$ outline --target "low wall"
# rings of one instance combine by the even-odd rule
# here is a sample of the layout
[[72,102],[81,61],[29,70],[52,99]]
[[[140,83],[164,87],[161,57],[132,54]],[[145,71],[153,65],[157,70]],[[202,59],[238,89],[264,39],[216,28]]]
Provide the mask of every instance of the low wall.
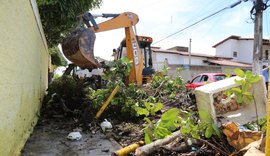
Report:
[[[173,77],[177,76],[179,74],[182,76],[185,81],[191,80],[193,78],[197,75],[203,73],[233,73],[234,69],[239,67],[227,66],[216,66],[212,65],[206,66],[191,66],[187,68],[184,68],[186,67],[182,65],[178,65],[166,64],[162,62],[158,63],[155,63],[154,65],[154,69],[157,71],[162,71],[162,70],[164,67],[165,66],[169,67],[168,74],[169,75]],[[183,68],[183,70],[179,73],[177,73],[177,68]],[[241,68],[244,70],[250,70],[252,69],[245,68]]]

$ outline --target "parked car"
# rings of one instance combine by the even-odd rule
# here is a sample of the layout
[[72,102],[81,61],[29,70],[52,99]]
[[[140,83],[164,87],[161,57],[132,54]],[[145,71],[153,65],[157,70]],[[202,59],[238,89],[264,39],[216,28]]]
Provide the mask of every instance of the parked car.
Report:
[[226,74],[222,73],[203,73],[201,74],[200,74],[195,77],[190,81],[187,82],[186,87],[186,88],[193,89],[199,87],[208,83],[214,82],[225,79],[226,78]]

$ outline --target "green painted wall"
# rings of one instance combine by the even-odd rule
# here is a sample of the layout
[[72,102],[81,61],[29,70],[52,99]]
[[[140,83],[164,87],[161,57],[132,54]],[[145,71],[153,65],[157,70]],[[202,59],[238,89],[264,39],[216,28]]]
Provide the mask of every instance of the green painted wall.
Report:
[[47,76],[49,59],[49,55],[47,50],[46,43],[42,38],[42,29],[39,29],[35,16],[34,10],[36,10],[35,1],[29,0],[1,0],[0,5],[0,75],[0,152],[0,156],[9,156],[19,155],[21,149],[25,143],[37,121],[41,105],[41,101],[47,87]]

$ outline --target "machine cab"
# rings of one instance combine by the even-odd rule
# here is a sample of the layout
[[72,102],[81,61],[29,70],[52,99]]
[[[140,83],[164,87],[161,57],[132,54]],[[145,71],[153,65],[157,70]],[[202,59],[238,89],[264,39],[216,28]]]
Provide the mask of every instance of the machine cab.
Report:
[[[143,59],[144,68],[143,69],[142,74],[144,78],[144,79],[148,79],[148,77],[152,77],[151,76],[154,72],[152,60],[152,54],[151,47],[152,39],[151,37],[143,36],[136,36],[140,49],[142,53]],[[127,56],[126,45],[126,41],[124,38],[121,43],[119,48],[118,49],[114,51],[114,56],[116,60],[123,58]],[[148,80],[143,80],[146,81],[148,82]]]

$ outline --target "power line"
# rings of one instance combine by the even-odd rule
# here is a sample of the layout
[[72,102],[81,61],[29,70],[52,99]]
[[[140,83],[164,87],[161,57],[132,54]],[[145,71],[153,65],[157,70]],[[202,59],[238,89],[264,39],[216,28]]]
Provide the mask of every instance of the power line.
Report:
[[[206,12],[209,13],[209,12],[213,12],[217,10],[217,8],[214,9],[216,10],[213,10],[215,5],[217,4],[215,3],[216,4],[210,3],[212,4],[205,5],[208,7],[202,7],[205,9],[200,9],[199,14],[197,11],[197,14],[188,20],[188,22],[182,27],[184,27],[193,23],[198,20],[207,15]],[[165,41],[163,42],[170,42],[170,41],[175,39],[179,37],[177,36],[183,35],[181,36],[185,35],[190,32],[194,31],[199,28],[199,25],[195,26],[189,29],[189,31],[185,31],[177,34],[172,37],[171,37]],[[222,4],[220,3],[222,2],[216,1],[215,2],[218,2],[219,6],[228,6],[228,4],[225,5],[224,0]],[[206,36],[206,32],[204,35],[199,35],[202,36]],[[206,20],[201,23],[201,24],[207,21],[208,20]],[[221,18],[219,18],[219,20],[220,22]],[[214,26],[216,25],[212,25],[212,27]],[[209,10],[210,8],[211,10],[211,11]],[[211,29],[209,28],[208,28],[209,30]],[[218,23],[219,23],[219,22],[215,22]],[[211,1],[213,2],[215,1]],[[224,13],[223,11],[222,13]],[[214,17],[213,15],[212,17]],[[212,29],[211,30],[212,32]]]
[[[185,32],[179,33],[175,35],[169,39],[168,40],[180,38],[178,37],[182,35],[186,35],[188,32],[189,34],[192,33],[194,31],[198,30],[200,27],[200,25],[196,25],[198,26],[195,26],[191,28],[187,31]],[[215,27],[218,25],[214,24],[210,24],[210,26],[211,28],[208,27],[208,29],[207,27],[208,31],[204,31],[202,34],[202,32],[198,33],[195,34],[198,36],[202,36],[206,37],[207,36],[206,34],[210,35],[208,34],[210,33],[208,32],[213,31],[213,27],[217,28]],[[219,21],[223,20],[221,19],[223,18],[217,18],[219,19],[214,22],[216,23],[220,23]],[[207,20],[203,21],[202,21],[201,25],[202,24],[206,22],[208,21]],[[224,12],[220,13],[223,14],[224,14]]]
[[191,19],[190,17],[189,23],[192,23],[196,21],[201,19],[201,18],[206,16],[210,13],[208,12],[213,12],[217,10],[217,3],[219,7],[220,6],[224,6],[226,3],[226,7],[228,5],[226,1],[222,0],[221,1],[215,0],[216,1],[211,1],[210,3],[203,7],[200,7],[203,9],[199,9],[202,11],[197,11],[196,9],[197,14],[195,14]]
[[[184,22],[184,25],[181,26],[184,27],[193,23],[210,14],[209,13],[209,12],[213,12],[219,9],[218,7],[217,9],[217,5],[219,6],[223,6],[223,7],[228,5],[228,2],[227,2],[223,0],[217,0],[213,1],[213,0],[209,2],[209,0],[206,0],[207,3],[203,5],[205,6],[203,7],[200,6],[202,5],[198,5],[201,7],[195,8],[192,9],[196,10],[195,14],[191,14],[192,16],[185,20],[181,18],[181,22]],[[170,30],[172,31],[166,33],[165,31],[160,31],[161,28],[165,26],[168,27],[168,23],[162,22],[155,24],[155,27],[150,30],[147,30],[147,33],[150,34],[152,34],[151,33],[162,37],[159,38],[162,38],[167,35],[171,33],[171,32],[175,32],[175,28],[177,31],[178,28],[174,26],[179,22],[176,17],[176,20],[173,19],[173,24],[172,22],[170,26],[175,27],[174,28]],[[193,29],[188,29],[192,31],[194,28],[193,26]],[[169,15],[172,16],[174,19],[174,15]],[[159,31],[159,32],[157,35],[156,32]],[[155,43],[154,41],[153,45]],[[180,14],[182,14],[181,12]],[[179,23],[178,26],[179,27]],[[173,39],[172,37],[171,39]],[[169,41],[168,39],[167,41]],[[176,16],[177,18],[177,15]]]
[[[216,11],[212,9],[215,8],[216,8],[216,4],[223,5],[224,3],[225,5],[224,0],[218,0],[212,1],[214,0],[210,1],[210,3],[208,3],[207,2],[206,7],[201,7],[194,9],[196,10],[195,14],[192,14],[193,16],[186,20],[184,25],[183,26],[189,25],[195,22],[203,17],[205,17],[210,12]],[[164,27],[164,25],[168,26],[167,23],[161,22],[157,24],[156,24],[154,28],[150,30],[147,30],[149,34],[149,32],[154,32],[154,33],[159,30],[160,30],[161,27]],[[176,20],[175,22],[173,18],[173,23],[169,23],[171,24],[171,26],[177,22]],[[167,34],[163,34],[166,32],[164,32],[160,34],[162,35],[160,36],[164,36]],[[170,15],[170,17],[175,17],[172,15]],[[180,21],[183,22],[183,19]],[[173,31],[174,33],[174,30]]]
[[195,25],[215,15],[227,9],[233,8],[234,7],[240,4],[241,2],[241,0],[238,1],[218,11],[211,14],[196,22],[186,27],[179,30],[174,33],[169,35],[162,39],[157,41],[154,43],[152,44],[156,44],[162,41],[175,35]]

